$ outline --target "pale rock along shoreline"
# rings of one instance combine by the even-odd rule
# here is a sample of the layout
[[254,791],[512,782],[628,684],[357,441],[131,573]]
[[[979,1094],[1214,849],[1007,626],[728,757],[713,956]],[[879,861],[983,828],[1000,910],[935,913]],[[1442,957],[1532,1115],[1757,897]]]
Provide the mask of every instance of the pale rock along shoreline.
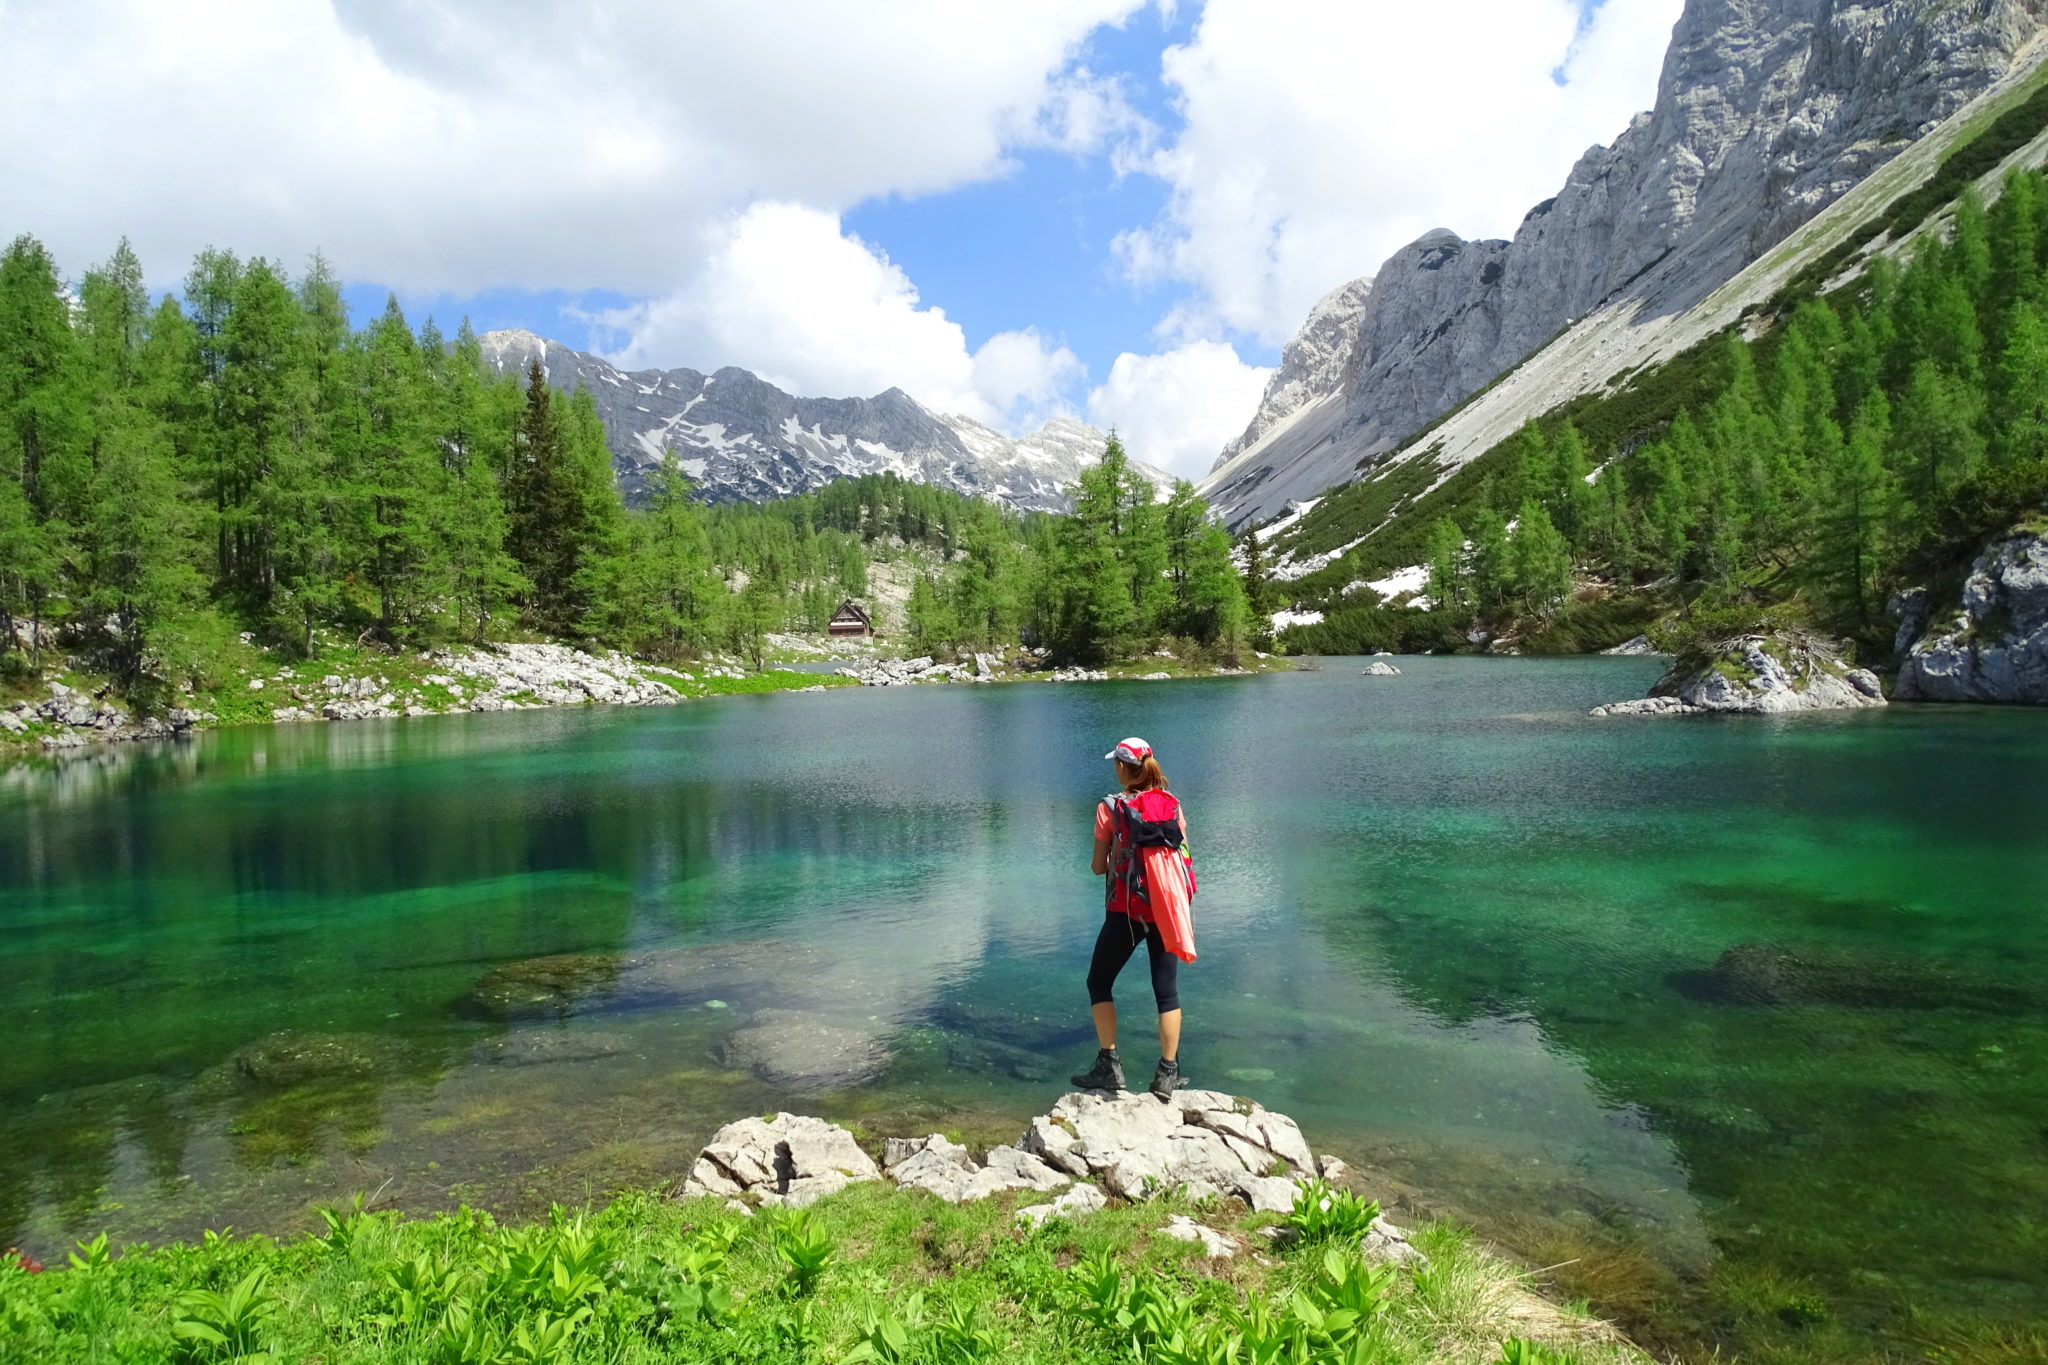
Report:
[[1722,714],[1763,714],[1884,707],[1887,703],[1879,678],[1868,670],[1849,667],[1830,643],[1799,631],[1744,636],[1721,644],[1707,659],[1677,663],[1652,687],[1649,697],[1597,706],[1589,714],[1596,717]]
[[[955,1204],[1015,1191],[1054,1196],[1016,1209],[1016,1221],[1034,1225],[1050,1218],[1077,1218],[1108,1207],[1112,1198],[1137,1205],[1179,1190],[1195,1201],[1234,1199],[1259,1212],[1284,1213],[1293,1208],[1298,1191],[1310,1180],[1345,1181],[1350,1169],[1335,1156],[1315,1157],[1295,1120],[1252,1101],[1209,1090],[1183,1090],[1164,1102],[1148,1093],[1078,1091],[1065,1094],[1048,1113],[1031,1118],[1015,1143],[991,1148],[978,1161],[966,1147],[936,1133],[920,1138],[889,1138],[877,1162],[846,1129],[814,1117],[790,1114],[736,1120],[717,1131],[678,1188],[679,1197],[719,1197],[737,1210],[806,1205],[857,1183],[886,1180]],[[1426,1261],[1402,1230],[1382,1218],[1374,1222],[1361,1247],[1370,1259],[1400,1263]],[[1226,1258],[1242,1248],[1231,1237],[1181,1216],[1160,1231],[1166,1235],[1202,1243],[1211,1255]]]
[[[291,665],[280,666],[273,675],[248,679],[247,690],[277,700],[270,713],[273,723],[399,718],[463,712],[500,711],[594,703],[636,706],[673,704],[686,699],[674,684],[695,681],[699,675],[743,676],[729,665],[701,665],[696,673],[641,663],[617,652],[587,653],[556,644],[505,643],[476,648],[434,651],[421,656],[437,670],[413,680],[383,676],[303,676]],[[101,696],[51,681],[47,701],[19,703],[0,713],[0,736],[21,735],[37,720],[62,727],[39,737],[44,750],[75,749],[89,744],[172,737],[219,720],[213,713],[186,707],[171,708],[161,717],[137,717]]]
[[[888,1139],[872,1154],[848,1130],[816,1117],[786,1113],[740,1119],[720,1129],[673,1191],[678,1198],[715,1198],[737,1212],[805,1206],[858,1184],[887,1183],[952,1203],[1009,1195],[1016,1199],[1011,1220],[1026,1233],[1050,1220],[1082,1220],[1119,1202],[1139,1208],[1165,1195],[1185,1194],[1195,1211],[1168,1213],[1154,1235],[1197,1245],[1210,1264],[1261,1253],[1296,1236],[1284,1223],[1244,1229],[1241,1205],[1260,1212],[1289,1212],[1300,1190],[1356,1189],[1360,1182],[1344,1161],[1332,1155],[1315,1156],[1295,1121],[1247,1099],[1209,1090],[1184,1090],[1163,1102],[1148,1093],[1077,1091],[1064,1094],[1048,1113],[1031,1118],[1015,1142],[991,1148],[981,1158],[942,1135]],[[1609,1324],[1590,1319],[1566,1320],[1555,1305],[1524,1286],[1513,1290],[1504,1315],[1515,1327],[1625,1346],[1625,1338]],[[1403,1228],[1377,1215],[1357,1241],[1359,1254],[1369,1264],[1421,1269],[1431,1262]]]

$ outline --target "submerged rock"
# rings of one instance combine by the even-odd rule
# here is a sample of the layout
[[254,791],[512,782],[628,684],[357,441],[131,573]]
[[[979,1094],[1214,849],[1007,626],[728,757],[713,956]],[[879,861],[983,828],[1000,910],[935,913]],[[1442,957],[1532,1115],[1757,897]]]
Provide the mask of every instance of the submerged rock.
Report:
[[1917,591],[1895,598],[1892,607],[1901,624],[1896,646],[1901,656],[1896,695],[1903,700],[2000,702],[2048,705],[2048,528],[2019,527],[1988,545],[1976,560],[1962,590],[1959,610],[1933,629],[1926,593]]
[[818,980],[834,960],[822,950],[777,939],[635,953],[554,954],[500,965],[481,974],[464,1002],[465,1011],[491,1019],[560,1018],[607,1009],[639,1008],[719,999],[725,1003],[755,994],[786,995],[776,984],[784,979],[800,983]]
[[490,1065],[523,1066],[593,1060],[630,1051],[631,1041],[622,1034],[606,1032],[579,1033],[551,1031],[521,1032],[490,1040],[478,1048],[478,1060]]
[[754,1015],[747,1026],[726,1037],[719,1050],[720,1061],[729,1069],[750,1071],[765,1080],[800,1094],[846,1088],[874,1078],[889,1066],[891,1055],[874,1034],[809,1012],[769,1008]]
[[617,981],[628,960],[617,954],[586,955],[557,954],[510,963],[489,969],[477,981],[470,994],[469,1004],[489,1016],[500,1018],[544,1016],[567,1017],[582,998],[610,987]]
[[317,1081],[363,1078],[379,1074],[400,1059],[400,1049],[387,1039],[365,1034],[280,1031],[237,1050],[231,1060],[237,1076],[247,1084],[281,1088]]
[[1399,669],[1383,662],[1375,661],[1361,671],[1361,676],[1384,676],[1388,677],[1401,675]]
[[1803,632],[1782,631],[1745,636],[1721,644],[1704,660],[1680,661],[1654,685],[1648,698],[1596,707],[1589,714],[1597,716],[1707,714],[1770,714],[1803,711],[1881,707],[1887,704],[1879,680],[1870,671],[1849,666],[1830,643]]
[[1708,970],[1680,981],[1691,993],[1723,1003],[1772,1006],[1827,1005],[1857,1008],[1902,1009],[1965,1008],[2002,1013],[2026,1009],[2036,1003],[2029,993],[2014,988],[1968,980],[1937,962],[1873,954],[1850,954],[1826,947],[1767,943],[1740,943],[1728,947]]

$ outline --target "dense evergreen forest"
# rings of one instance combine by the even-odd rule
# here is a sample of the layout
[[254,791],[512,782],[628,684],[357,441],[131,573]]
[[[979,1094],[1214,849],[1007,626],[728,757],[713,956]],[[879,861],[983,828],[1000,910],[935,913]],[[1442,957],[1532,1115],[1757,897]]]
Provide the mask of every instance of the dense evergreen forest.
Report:
[[204,675],[239,636],[299,657],[336,637],[398,649],[539,635],[609,645],[661,660],[721,651],[760,657],[768,631],[821,628],[842,596],[862,596],[877,561],[907,560],[919,568],[907,615],[917,649],[1000,648],[1039,639],[1059,661],[1097,662],[1141,651],[1169,634],[1223,657],[1245,644],[1250,621],[1225,534],[1186,484],[1160,505],[1116,444],[1082,479],[1073,518],[1033,518],[891,476],[859,478],[770,505],[705,508],[671,466],[640,510],[621,502],[594,403],[552,391],[536,365],[523,379],[490,374],[466,321],[450,341],[429,321],[415,332],[394,303],[364,327],[351,327],[335,274],[318,256],[296,281],[274,263],[209,249],[195,261],[180,293],[151,303],[141,264],[126,243],[69,287],[45,248],[23,235],[0,256],[0,671],[38,670],[52,650],[89,660],[145,705]]
[[[1879,254],[1854,284],[1799,303],[1753,340],[1733,331],[1635,381],[1619,395],[1568,403],[1410,507],[1360,555],[1280,588],[1328,616],[1287,636],[1295,647],[1332,651],[1461,644],[1474,625],[1567,649],[1608,642],[1666,611],[1665,642],[1677,647],[1774,621],[1812,624],[1854,639],[1868,663],[1889,659],[1888,595],[1910,584],[1949,590],[1984,539],[2048,508],[2048,182],[2032,171],[2012,175],[1989,210],[1972,194],[1958,200],[1950,232],[1928,232],[1905,265]],[[1324,538],[1365,533],[1403,492],[1366,481],[1314,509]],[[1430,613],[1388,609],[1349,585],[1387,562],[1427,564]]]

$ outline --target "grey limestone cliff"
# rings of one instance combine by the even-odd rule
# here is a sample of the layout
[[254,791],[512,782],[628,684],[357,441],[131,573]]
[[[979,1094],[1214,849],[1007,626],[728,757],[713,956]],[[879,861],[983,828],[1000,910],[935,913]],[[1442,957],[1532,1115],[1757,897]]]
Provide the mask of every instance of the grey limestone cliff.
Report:
[[[1636,117],[1610,147],[1592,147],[1571,170],[1558,194],[1529,210],[1511,241],[1468,241],[1439,228],[1398,251],[1369,282],[1355,282],[1323,302],[1290,350],[1313,356],[1300,385],[1274,384],[1247,432],[1228,448],[1202,487],[1233,524],[1262,521],[1367,467],[1594,309],[1628,298],[1647,313],[1677,313],[1691,307],[2012,68],[2019,51],[2041,31],[2045,0],[1689,0],[1673,32],[1653,109]],[[1356,303],[1339,317],[1329,307],[1340,296]]]
[[1965,581],[1957,611],[1931,620],[1924,593],[1909,594],[1896,605],[1902,620],[1897,644],[1901,655],[1896,693],[1903,700],[2009,702],[2048,705],[2048,526],[2022,526],[1991,542],[1978,557]]

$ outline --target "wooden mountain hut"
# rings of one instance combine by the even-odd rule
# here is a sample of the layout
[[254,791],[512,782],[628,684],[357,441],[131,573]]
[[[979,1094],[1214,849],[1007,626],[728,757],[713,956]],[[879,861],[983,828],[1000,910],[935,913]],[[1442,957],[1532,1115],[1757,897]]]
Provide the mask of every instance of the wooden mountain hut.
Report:
[[872,620],[867,611],[849,598],[843,601],[828,623],[827,634],[834,637],[872,637],[875,633]]

